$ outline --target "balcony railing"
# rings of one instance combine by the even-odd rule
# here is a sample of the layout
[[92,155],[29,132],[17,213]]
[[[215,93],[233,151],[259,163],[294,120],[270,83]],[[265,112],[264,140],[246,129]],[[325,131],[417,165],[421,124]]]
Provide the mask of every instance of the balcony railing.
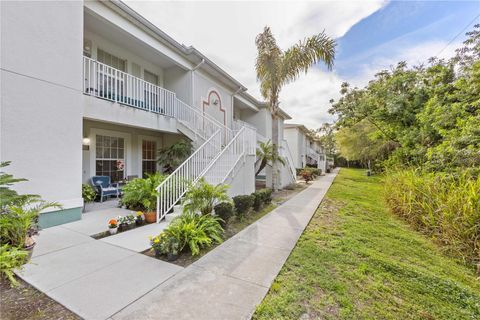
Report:
[[175,93],[119,70],[99,62],[87,57],[83,57],[84,93],[89,95],[108,100],[155,113],[174,117],[176,98]]

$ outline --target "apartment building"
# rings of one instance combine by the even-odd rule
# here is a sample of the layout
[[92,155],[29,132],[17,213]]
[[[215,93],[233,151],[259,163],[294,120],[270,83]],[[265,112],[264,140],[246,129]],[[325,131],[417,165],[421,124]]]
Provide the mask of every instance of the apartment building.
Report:
[[289,123],[284,125],[284,131],[285,139],[291,151],[294,165],[297,169],[306,167],[307,165],[314,166],[325,172],[327,164],[326,156],[323,148],[319,142],[311,137],[308,129],[303,124],[297,124]]
[[[195,48],[180,44],[120,1],[1,2],[1,64],[0,161],[13,161],[8,171],[18,177],[28,178],[29,182],[18,185],[17,192],[38,194],[48,201],[58,201],[63,209],[41,214],[40,224],[46,227],[80,219],[83,202],[81,195],[81,183],[89,183],[91,177],[97,175],[109,176],[113,182],[130,177],[139,177],[159,170],[156,160],[156,150],[184,139],[191,140],[195,150],[194,155],[181,165],[182,169],[169,177],[169,183],[165,188],[175,186],[174,193],[167,196],[160,190],[158,214],[161,219],[184,193],[186,186],[179,181],[194,181],[203,176],[210,183],[229,183],[231,195],[252,193],[255,188],[256,145],[271,138],[271,115],[265,104],[248,94],[245,87]],[[295,181],[294,163],[283,133],[284,120],[291,118],[283,111],[280,121],[282,148],[282,154],[289,157],[289,165],[281,169],[282,186]],[[266,179],[272,174],[267,167]]]

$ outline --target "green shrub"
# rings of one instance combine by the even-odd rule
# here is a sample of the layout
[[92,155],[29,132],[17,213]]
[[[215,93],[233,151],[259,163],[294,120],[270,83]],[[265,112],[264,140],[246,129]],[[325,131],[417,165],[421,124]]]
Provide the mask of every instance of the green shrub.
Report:
[[231,200],[227,193],[229,186],[221,184],[215,186],[208,183],[203,177],[193,186],[188,190],[183,199],[182,202],[184,212],[188,212],[193,213],[199,212],[204,215],[213,213],[214,205],[219,203],[226,202],[230,202]]
[[263,197],[261,193],[259,192],[255,192],[250,195],[253,196],[254,200],[253,205],[253,209],[256,211],[260,210],[262,206],[264,203]]
[[1,277],[9,280],[12,285],[16,285],[17,282],[14,276],[13,270],[21,267],[25,263],[28,256],[28,252],[24,250],[6,244],[0,246],[0,271]]
[[474,177],[467,174],[456,175],[441,173],[424,173],[418,170],[405,170],[387,174],[385,185],[385,195],[387,204],[394,213],[402,217],[416,228],[428,234],[442,244],[448,253],[461,258],[465,261],[471,261],[480,258],[480,177]]
[[122,196],[121,203],[126,206],[126,208],[137,211],[137,210],[144,211],[154,211],[156,208],[157,198],[158,194],[157,187],[168,177],[159,173],[154,173],[156,174],[149,175],[145,179],[137,178],[127,183],[127,184],[122,190],[123,194]]
[[315,168],[310,168],[311,171],[314,177],[315,178],[320,176],[322,172],[321,169]]
[[96,193],[94,189],[91,185],[87,184],[82,184],[82,197],[84,200],[84,202],[92,202],[95,200],[96,194]]
[[252,207],[254,203],[254,197],[251,195],[238,195],[240,196],[233,197],[233,200],[235,205],[235,209],[236,213],[239,218],[239,219],[243,219]]
[[214,208],[215,214],[221,218],[225,223],[225,224],[228,223],[229,219],[234,215],[234,208],[232,203],[230,202],[225,202],[217,204]]
[[192,255],[196,255],[200,253],[200,249],[209,247],[214,244],[222,242],[223,229],[221,225],[222,219],[218,217],[210,215],[200,215],[189,213],[183,213],[182,215],[174,219],[170,224],[158,237],[157,243],[154,237],[153,242],[154,247],[156,245],[163,253],[167,253],[172,250],[172,244],[175,246],[173,249],[180,252],[188,247]]
[[272,196],[273,190],[269,188],[265,188],[258,191],[257,192],[261,195],[262,201],[266,204],[270,204],[272,201]]
[[[14,183],[28,181],[25,179],[18,179],[9,174],[0,171],[0,276],[7,278],[14,286],[16,283],[13,272],[13,270],[23,265],[27,261],[28,253],[24,248],[33,246],[35,242],[32,236],[37,233],[37,222],[41,211],[50,207],[61,208],[58,203],[44,201],[37,195],[20,195],[14,190],[10,188]],[[7,167],[11,162],[1,162],[0,168]]]

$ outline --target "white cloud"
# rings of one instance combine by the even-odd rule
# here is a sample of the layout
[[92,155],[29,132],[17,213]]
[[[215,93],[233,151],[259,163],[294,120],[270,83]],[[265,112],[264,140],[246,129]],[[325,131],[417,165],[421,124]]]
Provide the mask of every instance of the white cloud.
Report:
[[[179,42],[197,48],[247,87],[252,95],[261,98],[259,92],[254,69],[256,50],[254,40],[256,36],[267,25],[271,27],[281,47],[285,49],[304,37],[324,31],[334,38],[341,37],[355,24],[379,9],[386,4],[385,0],[341,2],[335,1],[305,2],[301,1],[281,2],[204,2],[156,2],[130,1],[126,3]],[[293,121],[316,127],[331,117],[327,113],[329,99],[337,96],[341,81],[336,74],[313,69],[306,76],[302,76],[297,82],[287,86],[281,94],[283,108],[294,117]]]

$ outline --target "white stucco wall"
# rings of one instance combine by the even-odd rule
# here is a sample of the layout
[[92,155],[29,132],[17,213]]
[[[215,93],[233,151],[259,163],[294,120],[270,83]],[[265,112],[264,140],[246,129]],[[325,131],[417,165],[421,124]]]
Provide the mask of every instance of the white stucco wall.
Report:
[[[203,110],[221,123],[231,128],[233,117],[233,113],[232,98],[233,92],[224,87],[221,83],[200,70],[196,70],[194,73],[194,107]],[[221,100],[217,106],[211,103],[208,105],[203,102],[208,100],[208,95],[212,90],[218,93]],[[224,111],[223,113],[220,109],[220,106]]]
[[38,194],[47,200],[60,202],[67,209],[82,206],[81,191],[82,96],[83,2],[21,2],[2,2],[1,4],[1,87],[0,157],[1,161],[13,161],[7,171],[18,177],[28,178],[29,182],[20,183],[15,187],[19,192]]
[[302,163],[301,142],[301,138],[299,134],[299,130],[296,128],[285,128],[284,133],[284,137],[288,144],[291,152],[294,164],[296,168],[303,168]]
[[228,191],[228,195],[232,197],[238,195],[247,195],[253,193],[255,190],[255,171],[254,173],[255,156],[246,156],[244,165],[239,169],[233,179],[228,179],[227,183],[230,187]]
[[192,90],[191,79],[191,71],[186,70],[176,67],[166,68],[164,74],[164,87],[168,90],[175,92],[177,97],[184,102],[190,105],[191,103]]

